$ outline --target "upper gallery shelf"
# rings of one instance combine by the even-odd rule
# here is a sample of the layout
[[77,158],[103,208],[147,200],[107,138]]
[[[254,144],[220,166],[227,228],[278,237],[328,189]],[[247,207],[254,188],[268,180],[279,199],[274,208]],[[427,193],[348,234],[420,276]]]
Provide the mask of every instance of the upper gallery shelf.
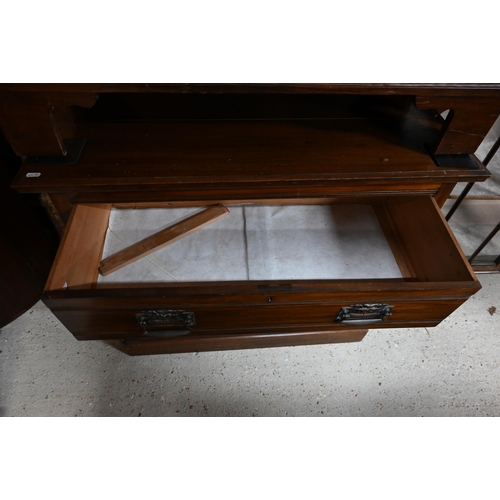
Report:
[[330,188],[341,185],[371,182],[386,186],[403,182],[417,183],[423,180],[439,182],[480,181],[490,176],[478,160],[471,156],[472,169],[457,168],[453,163],[446,168],[440,167],[429,152],[440,137],[444,119],[435,112],[418,110],[410,96],[280,95],[246,95],[140,94],[118,93],[103,95],[92,109],[75,109],[75,124],[71,138],[85,138],[86,142],[79,160],[73,165],[61,165],[44,158],[44,162],[28,158],[14,183],[16,190],[27,192],[70,192],[197,189],[203,187],[227,189],[232,185],[284,186],[299,188],[315,183]]
[[350,105],[357,99],[366,104],[371,100],[396,98],[405,101],[411,100],[416,108],[438,116],[450,109],[447,120],[440,123],[441,134],[430,148],[432,154],[473,154],[477,149],[500,113],[500,84],[458,84],[454,83],[432,84],[391,83],[335,84],[324,83],[308,84],[159,84],[134,83],[128,84],[0,84],[0,127],[18,156],[63,156],[68,153],[64,140],[71,137],[72,108],[93,108],[97,100],[105,102],[116,98],[127,101],[145,102],[149,99],[157,101],[190,99],[194,102],[200,99],[211,100],[222,99],[234,103],[236,99],[246,102],[261,100],[268,103],[272,99],[294,105],[292,101],[323,99],[342,104],[343,99]]

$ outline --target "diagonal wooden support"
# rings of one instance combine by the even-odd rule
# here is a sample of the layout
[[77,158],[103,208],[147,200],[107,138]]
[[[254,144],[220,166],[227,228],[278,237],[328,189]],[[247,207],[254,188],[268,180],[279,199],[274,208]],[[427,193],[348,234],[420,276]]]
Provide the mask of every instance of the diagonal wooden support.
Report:
[[224,205],[217,205],[194,215],[155,234],[101,261],[99,270],[101,274],[105,276],[109,274],[174,242],[190,234],[195,231],[229,215],[229,210]]

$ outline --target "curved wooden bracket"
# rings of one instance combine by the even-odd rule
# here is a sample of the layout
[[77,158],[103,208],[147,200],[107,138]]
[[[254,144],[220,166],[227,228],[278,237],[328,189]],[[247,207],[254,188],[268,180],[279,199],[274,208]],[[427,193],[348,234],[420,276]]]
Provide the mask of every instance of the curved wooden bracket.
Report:
[[64,110],[74,105],[90,108],[96,103],[97,95],[93,93],[73,93],[67,94],[61,93],[13,92],[5,91],[0,93],[0,127],[18,156],[64,156],[66,152],[62,136],[55,115],[55,111]]
[[439,141],[432,148],[431,154],[474,154],[500,114],[500,97],[441,97],[417,96],[415,103],[417,107],[422,110],[432,109],[441,114],[444,110],[451,110],[446,120]]

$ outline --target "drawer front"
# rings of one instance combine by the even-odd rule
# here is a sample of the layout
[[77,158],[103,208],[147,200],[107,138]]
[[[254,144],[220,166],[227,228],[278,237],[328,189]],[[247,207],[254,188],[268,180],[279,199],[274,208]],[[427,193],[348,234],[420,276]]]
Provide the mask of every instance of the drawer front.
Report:
[[[419,300],[409,301],[391,300],[378,304],[357,304],[350,302],[319,304],[260,305],[227,307],[223,306],[206,308],[198,306],[179,309],[170,308],[168,302],[158,308],[95,310],[82,309],[58,310],[53,311],[60,321],[80,340],[117,339],[167,339],[171,338],[231,333],[270,332],[274,334],[292,329],[313,329],[344,330],[362,328],[386,328],[432,326],[436,325],[463,303],[464,299],[454,299],[440,300]],[[345,311],[353,305],[358,306],[358,312],[346,317]],[[372,308],[367,313],[359,312],[360,306]],[[383,310],[389,311],[384,315]]]

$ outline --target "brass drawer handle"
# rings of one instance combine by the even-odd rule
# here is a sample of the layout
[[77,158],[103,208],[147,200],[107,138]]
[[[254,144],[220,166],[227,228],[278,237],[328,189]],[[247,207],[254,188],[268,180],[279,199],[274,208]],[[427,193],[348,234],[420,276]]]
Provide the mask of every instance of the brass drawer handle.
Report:
[[364,325],[378,323],[384,321],[386,317],[392,315],[392,310],[394,306],[383,304],[356,304],[348,307],[342,307],[339,312],[335,320],[335,322],[343,323],[351,325]]
[[[153,337],[168,338],[181,336],[193,332],[192,328],[195,324],[195,317],[193,312],[188,312],[181,310],[152,310],[136,314],[137,323],[142,327],[142,335]],[[174,326],[184,327],[180,329],[165,329]]]

